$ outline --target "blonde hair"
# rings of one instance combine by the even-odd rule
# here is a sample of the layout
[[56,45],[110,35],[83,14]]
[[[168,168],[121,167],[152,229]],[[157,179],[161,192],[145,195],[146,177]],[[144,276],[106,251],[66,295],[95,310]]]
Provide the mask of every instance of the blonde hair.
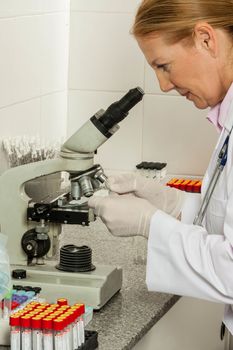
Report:
[[200,21],[205,21],[214,27],[224,29],[230,34],[233,40],[233,0],[143,0],[138,9],[133,27],[132,32],[135,37],[143,37],[158,32],[164,32],[168,41],[174,43],[186,38],[191,38],[195,24]]

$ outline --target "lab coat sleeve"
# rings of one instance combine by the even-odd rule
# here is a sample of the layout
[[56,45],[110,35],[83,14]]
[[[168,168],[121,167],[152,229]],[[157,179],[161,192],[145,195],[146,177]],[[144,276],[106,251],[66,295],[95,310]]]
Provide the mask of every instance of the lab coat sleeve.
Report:
[[147,271],[146,282],[149,290],[199,298],[222,303],[233,304],[233,253],[231,243],[222,235],[208,234],[203,227],[183,223],[175,219],[162,211],[158,210],[152,217],[148,242]]

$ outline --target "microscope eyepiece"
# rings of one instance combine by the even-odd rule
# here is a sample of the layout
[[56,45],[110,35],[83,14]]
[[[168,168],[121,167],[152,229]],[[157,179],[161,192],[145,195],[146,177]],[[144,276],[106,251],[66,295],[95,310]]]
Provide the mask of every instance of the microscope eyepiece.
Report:
[[81,154],[92,153],[96,151],[100,145],[101,145],[117,131],[119,127],[118,124],[121,121],[128,115],[129,110],[135,106],[138,102],[142,100],[144,93],[140,87],[136,87],[136,88],[129,90],[120,100],[113,103],[105,110],[102,109],[97,112],[78,130],[64,143],[61,149],[61,156],[70,159],[74,152]]
[[[115,102],[122,111],[128,114],[129,110],[135,106],[138,102],[142,100],[144,93],[144,91],[139,87],[132,89],[117,102]],[[121,119],[117,121],[119,122],[123,119]]]
[[128,114],[129,110],[135,106],[138,102],[142,100],[144,93],[144,91],[139,87],[127,91],[129,92],[118,101],[112,103],[107,109],[98,119],[94,116],[90,119],[93,123],[106,137],[110,137],[111,135],[110,131],[113,127],[124,119]]

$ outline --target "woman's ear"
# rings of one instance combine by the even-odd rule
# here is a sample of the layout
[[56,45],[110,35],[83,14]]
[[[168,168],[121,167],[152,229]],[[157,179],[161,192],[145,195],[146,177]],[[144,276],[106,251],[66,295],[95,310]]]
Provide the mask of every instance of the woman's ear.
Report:
[[197,49],[201,50],[205,50],[208,53],[213,57],[216,57],[218,52],[217,37],[215,29],[212,26],[205,22],[199,22],[194,26],[193,38]]

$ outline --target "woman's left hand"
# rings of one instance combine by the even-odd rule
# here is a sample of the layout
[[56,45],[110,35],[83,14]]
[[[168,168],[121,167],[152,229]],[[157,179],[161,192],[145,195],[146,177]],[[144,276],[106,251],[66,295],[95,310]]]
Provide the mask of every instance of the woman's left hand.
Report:
[[138,198],[132,194],[128,194],[120,195],[114,193],[106,197],[94,196],[89,199],[88,203],[89,207],[94,209],[94,213],[101,218],[106,225],[108,229],[113,235],[118,236],[126,236],[124,237],[139,235],[143,236],[148,238],[151,218],[158,209],[155,207],[145,199]]

